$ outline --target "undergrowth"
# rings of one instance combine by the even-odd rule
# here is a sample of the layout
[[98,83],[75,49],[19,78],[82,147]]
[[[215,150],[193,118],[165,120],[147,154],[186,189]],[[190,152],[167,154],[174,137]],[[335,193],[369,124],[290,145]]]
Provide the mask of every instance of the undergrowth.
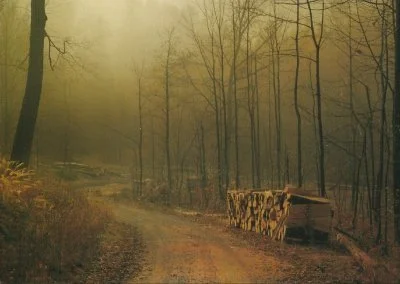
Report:
[[32,172],[2,158],[0,162],[0,283],[46,283],[58,281],[67,281],[74,271],[81,269],[95,257],[101,236],[105,229],[106,224],[111,220],[111,216],[107,210],[91,202],[82,194],[78,191],[69,189],[66,185],[51,179],[41,180]]

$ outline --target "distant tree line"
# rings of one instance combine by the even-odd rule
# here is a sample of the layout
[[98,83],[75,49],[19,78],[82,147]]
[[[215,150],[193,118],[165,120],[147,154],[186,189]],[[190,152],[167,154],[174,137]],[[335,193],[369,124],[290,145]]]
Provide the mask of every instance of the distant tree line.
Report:
[[[130,151],[135,160],[134,167],[139,164],[140,180],[147,176],[165,180],[169,199],[175,189],[183,186],[184,177],[195,174],[201,178],[204,187],[211,183],[222,200],[228,188],[281,188],[286,183],[294,183],[301,187],[311,187],[313,183],[321,196],[330,196],[330,189],[339,194],[338,188],[349,185],[351,194],[352,227],[356,228],[365,217],[370,228],[375,234],[377,243],[388,242],[389,222],[394,224],[395,241],[400,242],[400,99],[400,56],[397,1],[331,1],[325,0],[305,1],[229,0],[195,1],[176,26],[167,29],[158,56],[136,75],[136,103],[129,107],[118,101],[119,105],[138,115],[134,123],[126,123],[123,116],[115,128],[116,136],[129,143],[116,142],[120,159],[122,151]],[[53,68],[51,50],[61,55],[67,55],[66,41],[61,47],[54,43],[46,28],[45,0],[32,0],[26,87],[12,145],[9,141],[11,134],[9,103],[10,76],[20,65],[13,63],[9,22],[13,6],[6,1],[1,1],[1,69],[2,149],[11,149],[11,159],[29,165],[41,97],[45,57],[49,58],[49,66]],[[156,166],[161,166],[161,173],[155,173]]]

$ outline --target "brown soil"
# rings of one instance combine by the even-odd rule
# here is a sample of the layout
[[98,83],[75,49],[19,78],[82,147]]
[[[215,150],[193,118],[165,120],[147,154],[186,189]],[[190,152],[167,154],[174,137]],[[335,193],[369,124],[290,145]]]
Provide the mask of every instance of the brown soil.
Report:
[[195,214],[180,210],[176,212],[202,224],[211,224],[221,228],[232,236],[234,240],[244,247],[248,247],[259,251],[263,251],[266,256],[278,258],[281,263],[285,263],[284,271],[284,275],[278,279],[279,283],[355,283],[361,282],[364,283],[369,281],[358,265],[348,253],[334,241],[324,244],[305,244],[298,241],[288,240],[288,242],[283,243],[271,241],[264,236],[251,232],[246,232],[229,226],[227,218],[224,214]]
[[113,208],[117,220],[136,227],[142,234],[148,250],[142,273],[131,279],[129,283],[283,283],[349,283],[368,282],[350,256],[341,250],[335,250],[327,246],[307,246],[295,244],[283,244],[269,241],[254,233],[243,232],[239,230],[228,227],[225,219],[217,215],[189,214],[183,211],[162,210],[155,207],[149,208],[132,204],[114,203]]
[[79,282],[88,283],[124,283],[129,279],[136,276],[141,272],[145,248],[140,233],[133,227],[129,225],[121,223],[114,222],[108,225],[106,232],[102,239],[98,258],[91,264],[91,270],[82,277],[84,280]]

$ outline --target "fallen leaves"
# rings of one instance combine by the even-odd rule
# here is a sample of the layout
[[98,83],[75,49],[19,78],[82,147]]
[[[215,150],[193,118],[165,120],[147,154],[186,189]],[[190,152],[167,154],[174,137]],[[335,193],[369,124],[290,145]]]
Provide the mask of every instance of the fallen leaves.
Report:
[[142,261],[145,250],[140,233],[133,227],[125,224],[113,222],[108,226],[107,231],[101,242],[99,257],[95,261],[92,266],[92,270],[86,276],[85,283],[122,283],[138,275],[143,270]]

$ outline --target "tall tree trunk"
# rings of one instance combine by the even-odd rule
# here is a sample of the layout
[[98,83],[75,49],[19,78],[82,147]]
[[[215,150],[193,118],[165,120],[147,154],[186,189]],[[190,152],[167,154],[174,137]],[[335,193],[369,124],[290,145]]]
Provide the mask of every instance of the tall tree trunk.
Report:
[[[249,36],[250,28],[250,9],[248,5],[247,10],[247,18],[246,43],[246,67],[247,89],[246,88],[247,96],[247,105],[249,117],[250,127],[250,135],[251,143],[250,147],[251,157],[251,171],[252,189],[256,188],[255,173],[255,159],[254,136],[254,114],[253,101],[252,97],[253,97],[251,77],[251,70],[250,47],[250,34]],[[246,3],[249,5],[249,2]]]
[[237,40],[236,21],[235,14],[236,9],[232,1],[232,12],[233,34],[233,84],[234,102],[235,122],[234,120],[235,138],[235,187],[238,188],[240,187],[240,179],[239,158],[239,132],[238,134],[239,128],[238,108],[237,85]]
[[43,72],[43,61],[44,39],[46,34],[45,29],[47,18],[45,11],[45,0],[31,0],[31,27],[30,40],[29,63],[26,87],[15,136],[11,156],[11,160],[21,162],[26,166],[28,166],[29,162],[35,127],[39,107],[42,88]]
[[319,164],[320,170],[319,168],[320,184],[320,196],[326,196],[325,181],[325,158],[324,141],[322,113],[322,105],[321,90],[320,67],[320,47],[318,47],[316,54],[316,80],[317,84],[316,88],[317,110],[318,134],[319,142]]
[[70,83],[65,83],[64,88],[64,104],[66,108],[65,112],[66,118],[65,116],[64,137],[63,141],[64,147],[63,160],[64,164],[71,161],[70,145],[71,139],[70,135],[71,123],[71,114],[70,110],[68,97],[70,96],[71,92],[70,87]]
[[385,132],[386,137],[386,141],[385,145],[387,150],[386,165],[385,180],[384,184],[385,192],[385,210],[384,214],[385,218],[384,229],[384,251],[385,255],[388,255],[389,246],[388,237],[388,218],[389,220],[388,211],[388,194],[389,178],[390,172],[389,174],[390,163],[392,162],[391,158],[392,152],[390,141],[389,132],[387,128],[387,126]]
[[[225,179],[224,189],[225,191],[229,189],[230,181],[230,142],[230,133],[227,118],[227,105],[226,94],[224,84],[224,78],[223,80],[224,73],[222,72],[221,76],[222,100],[222,109],[224,133],[224,181]],[[223,62],[221,68],[223,70],[223,64],[224,66]],[[223,55],[222,57],[221,61],[222,59],[223,61]]]
[[[280,48],[278,40],[278,25],[277,20],[275,17],[274,24],[274,28],[272,40],[272,56],[273,78],[273,84],[275,103],[274,101],[275,109],[275,116],[276,138],[276,144],[277,174],[277,184],[279,189],[282,184],[282,126],[281,101],[280,78]],[[276,17],[276,3],[274,2],[273,6],[274,12],[274,16]]]
[[[310,61],[309,68],[309,75],[311,94],[313,106],[312,104],[312,121],[314,140],[314,141],[317,147],[318,145],[318,128],[317,124],[316,105],[315,91],[314,89],[312,77],[312,66],[311,68],[312,63]],[[320,188],[320,183],[321,185],[320,178],[320,170],[318,152],[318,146],[316,152],[314,159],[315,159],[315,165],[317,181],[318,189]]]
[[207,185],[207,179],[206,160],[205,140],[204,137],[204,128],[202,123],[201,122],[200,129],[200,157],[201,163],[200,161],[201,168],[200,166],[201,174],[201,186],[203,193]]
[[169,204],[171,202],[172,186],[171,160],[170,159],[170,69],[169,71],[172,49],[172,43],[173,29],[169,35],[168,42],[168,46],[165,69],[165,110],[166,114],[165,129],[165,147],[166,155],[167,177],[168,186],[167,191],[167,198],[166,202]]
[[[354,231],[356,229],[358,214],[358,210],[359,203],[362,208],[363,204],[359,202],[360,191],[359,189],[360,177],[360,173],[362,165],[362,162],[366,155],[366,134],[364,130],[363,146],[361,156],[356,166],[354,179],[353,181],[352,188],[354,192],[353,214],[352,225]],[[353,153],[354,156],[357,153]]]
[[151,124],[152,142],[151,148],[152,150],[152,178],[154,179],[156,178],[155,163],[155,141],[154,124],[154,117],[152,117],[151,120]]
[[395,33],[396,37],[395,46],[395,92],[393,106],[394,117],[393,122],[393,130],[394,134],[393,145],[393,185],[394,219],[394,228],[395,240],[397,244],[400,244],[400,0],[396,0],[396,26]]
[[4,35],[3,47],[4,51],[4,61],[2,81],[3,85],[2,92],[2,96],[3,128],[3,154],[8,153],[9,149],[9,121],[8,90],[8,59],[9,53],[8,55],[9,44],[8,40],[9,34],[8,18],[5,14]]
[[[374,119],[374,112],[372,108],[371,99],[368,85],[364,85],[368,107],[368,126],[366,130],[368,134],[369,148],[370,156],[371,172],[368,171],[368,159],[366,156],[366,176],[367,184],[369,184],[372,186],[368,186],[368,193],[367,191],[368,196],[369,216],[370,228],[372,232],[373,224],[374,197],[375,177],[375,162],[374,139],[374,131],[373,127]],[[369,183],[369,177],[371,177],[371,181]]]
[[[272,108],[271,87],[273,86],[273,82],[271,85],[271,81],[274,80],[274,76],[273,72],[268,72],[268,82],[269,80],[268,89],[268,150],[267,150],[269,162],[270,174],[270,182],[271,188],[275,188],[274,183],[274,174],[275,176],[274,168],[274,164],[272,142],[272,136],[273,138],[272,129]],[[271,56],[269,64],[273,64],[273,59]]]
[[351,3],[348,3],[349,15],[348,19],[349,23],[348,47],[349,55],[349,100],[350,110],[349,108],[350,116],[350,128],[351,128],[350,132],[352,138],[351,151],[352,155],[351,159],[352,173],[352,198],[351,202],[354,210],[356,211],[357,204],[355,204],[356,200],[356,192],[358,192],[358,188],[356,188],[357,184],[358,184],[357,179],[357,164],[358,164],[356,152],[357,151],[356,147],[357,139],[357,127],[355,124],[355,119],[354,115],[356,112],[354,108],[354,102],[353,79],[353,47],[352,40],[353,42],[352,32]]
[[272,42],[272,83],[274,98],[274,114],[275,122],[276,156],[276,169],[277,177],[276,181],[278,189],[280,187],[281,179],[281,141],[279,119],[279,103],[277,87],[276,80],[276,72],[275,53],[275,49]]
[[139,170],[139,183],[138,194],[139,198],[142,194],[143,182],[143,133],[142,112],[142,95],[141,80],[141,76],[138,80],[138,100],[139,120]]
[[287,149],[287,145],[285,145],[285,178],[284,180],[286,184],[290,184],[291,180],[290,173],[290,163],[289,154]]
[[221,141],[220,118],[220,113],[219,100],[217,90],[216,74],[215,53],[214,36],[215,35],[211,34],[211,38],[212,44],[211,42],[212,68],[212,78],[213,92],[215,111],[215,120],[217,147],[217,164],[218,187],[218,191],[221,201],[224,197],[222,186],[222,174]]
[[300,59],[299,43],[300,17],[300,0],[297,0],[296,15],[296,34],[295,38],[296,60],[295,78],[294,91],[294,106],[296,115],[297,123],[297,186],[302,188],[303,182],[302,159],[302,123],[299,105],[298,98],[298,83],[299,79]]
[[[220,82],[221,104],[221,114],[223,130],[223,142],[224,147],[223,152],[224,156],[223,163],[223,167],[224,191],[228,190],[230,182],[230,143],[230,133],[227,118],[228,114],[226,93],[225,90],[225,52],[223,42],[223,9],[220,4],[224,5],[223,2],[219,2],[219,11],[220,15],[216,17],[218,36],[218,41],[220,56],[219,69],[220,67]],[[214,5],[214,12],[217,16],[217,12]],[[224,199],[225,194],[224,193],[222,199]]]
[[310,27],[312,35],[312,39],[314,44],[315,50],[315,65],[316,93],[315,92],[317,111],[318,135],[318,158],[319,174],[319,178],[320,196],[326,196],[325,181],[325,159],[324,136],[322,109],[321,81],[320,67],[321,59],[320,55],[322,39],[323,38],[324,24],[325,3],[326,2],[322,1],[321,17],[320,32],[319,36],[317,38],[315,24],[313,16],[313,9],[312,11],[310,0],[307,0],[308,9],[310,17]]
[[386,11],[385,6],[382,11],[381,36],[381,46],[379,63],[380,65],[380,79],[382,95],[381,103],[380,116],[380,124],[379,147],[379,162],[378,167],[376,191],[375,196],[375,220],[378,224],[378,229],[376,238],[376,242],[380,243],[382,236],[382,218],[381,214],[382,204],[382,191],[384,187],[385,177],[385,143],[386,138],[385,136],[387,115],[386,110],[386,106],[388,87],[389,82],[387,76],[389,71],[384,69],[384,65],[387,60],[389,60],[387,52],[388,50],[387,40]]
[[183,108],[180,108],[179,115],[178,125],[176,127],[176,132],[177,130],[176,137],[176,151],[174,157],[175,155],[175,168],[178,169],[180,165],[180,175],[176,174],[175,182],[174,187],[178,192],[179,196],[178,199],[179,205],[180,207],[181,195],[181,191],[183,184],[184,173],[185,155],[184,151],[182,151],[181,144],[181,130],[182,120]]
[[254,106],[253,107],[254,112],[253,116],[254,126],[254,135],[256,154],[255,158],[256,172],[256,186],[257,188],[261,188],[261,163],[260,158],[261,154],[260,145],[260,127],[259,104],[259,95],[258,76],[257,55],[255,55],[254,58],[254,71],[255,69],[254,79],[255,97],[253,97],[254,101],[253,102]]

